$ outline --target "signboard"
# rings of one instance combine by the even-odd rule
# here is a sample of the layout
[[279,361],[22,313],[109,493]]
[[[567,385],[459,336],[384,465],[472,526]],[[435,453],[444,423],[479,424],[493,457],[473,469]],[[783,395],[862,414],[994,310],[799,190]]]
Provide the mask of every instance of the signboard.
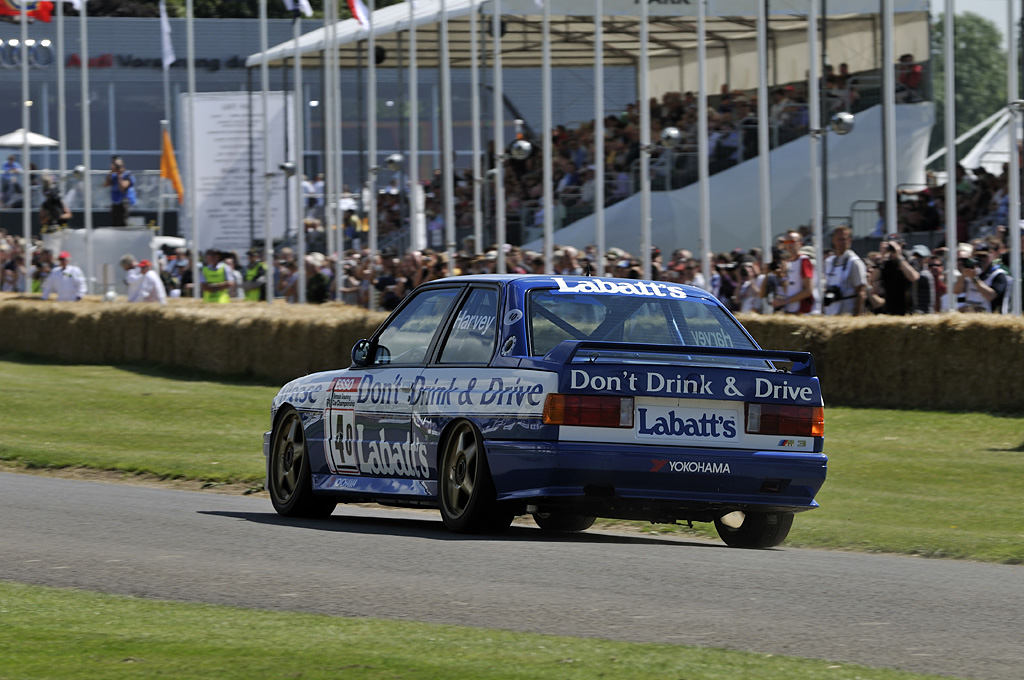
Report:
[[[192,144],[184,143],[183,181],[186,187],[186,208],[181,212],[182,234],[191,240],[196,233],[189,219],[188,200],[196,200],[197,242],[201,251],[211,248],[242,252],[255,240],[264,240],[263,197],[263,134],[261,93],[239,92],[197,93],[190,104],[188,93],[181,96],[182,119],[178,139],[186,140],[189,116],[195,121]],[[295,153],[294,118],[291,93],[271,92],[268,97],[269,136],[271,160],[270,167],[275,174],[269,184],[271,230],[274,240],[284,237],[286,224],[290,234],[295,234],[295,211],[287,209],[296,194],[297,178],[285,179],[278,166]],[[188,169],[194,161],[196,186],[191,193]]]

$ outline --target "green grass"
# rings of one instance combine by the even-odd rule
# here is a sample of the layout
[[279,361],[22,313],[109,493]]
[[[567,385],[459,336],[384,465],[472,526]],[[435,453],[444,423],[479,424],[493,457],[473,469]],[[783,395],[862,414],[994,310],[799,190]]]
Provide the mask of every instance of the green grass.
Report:
[[[1024,514],[1019,510],[1024,491],[1024,418],[986,414],[832,408],[826,409],[826,452],[830,458],[828,479],[817,498],[822,508],[798,515],[787,545],[949,557],[1017,564],[1024,563]],[[237,482],[257,486],[263,481],[262,434],[269,426],[269,405],[278,387],[190,378],[152,370],[15,361],[0,356],[0,413],[4,413],[0,459],[34,467],[84,467],[201,480],[213,483]],[[684,528],[646,525],[654,532],[691,531]],[[696,533],[714,535],[710,525],[696,525]]]
[[910,680],[936,677],[807,659],[674,645],[629,643],[370,619],[345,619],[320,615],[275,612],[147,600],[0,582],[0,678],[7,680],[65,678],[105,680],[151,678],[218,680],[273,678],[386,680],[403,679],[486,680],[492,678],[542,680],[598,679],[775,680]]

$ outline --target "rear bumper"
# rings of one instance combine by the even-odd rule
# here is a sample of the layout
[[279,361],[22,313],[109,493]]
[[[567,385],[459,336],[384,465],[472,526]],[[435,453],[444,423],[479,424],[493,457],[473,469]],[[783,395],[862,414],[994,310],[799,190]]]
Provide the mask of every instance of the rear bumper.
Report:
[[488,460],[500,500],[574,509],[605,517],[649,518],[654,514],[680,519],[711,519],[734,509],[769,511],[800,511],[817,507],[814,497],[826,479],[827,457],[821,453],[682,448],[663,446],[638,446],[582,443],[493,441],[487,443]]

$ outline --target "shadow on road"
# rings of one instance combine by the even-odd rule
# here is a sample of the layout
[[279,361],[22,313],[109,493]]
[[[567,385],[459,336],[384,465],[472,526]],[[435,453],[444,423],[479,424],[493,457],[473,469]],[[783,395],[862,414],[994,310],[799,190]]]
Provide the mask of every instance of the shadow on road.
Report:
[[646,535],[633,535],[598,530],[576,533],[548,533],[529,526],[513,525],[503,533],[470,535],[452,533],[445,529],[439,520],[426,516],[422,518],[337,515],[322,519],[286,518],[271,512],[203,511],[198,514],[232,518],[262,524],[327,531],[373,535],[404,536],[444,541],[512,541],[560,543],[631,544],[664,545],[707,548],[725,548],[726,546],[714,543],[676,538],[657,537]]

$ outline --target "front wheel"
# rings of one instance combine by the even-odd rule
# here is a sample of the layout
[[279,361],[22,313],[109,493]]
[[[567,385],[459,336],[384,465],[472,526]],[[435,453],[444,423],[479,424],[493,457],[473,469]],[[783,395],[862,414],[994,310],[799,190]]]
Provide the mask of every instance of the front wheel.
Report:
[[566,513],[544,513],[538,512],[533,514],[533,518],[538,527],[543,530],[549,532],[581,532],[590,528],[596,520],[597,517]]
[[445,441],[439,472],[440,511],[444,525],[450,530],[458,533],[497,532],[508,528],[515,515],[498,504],[481,436],[470,422],[463,421],[456,424]]
[[268,473],[269,491],[274,508],[281,516],[315,518],[328,517],[336,507],[336,503],[318,498],[313,494],[310,466],[303,426],[299,415],[293,408],[287,407],[287,411],[279,419],[272,433]]
[[794,513],[790,512],[766,513],[735,511],[715,520],[715,526],[721,539],[730,547],[763,549],[778,546],[786,539],[793,523]]

